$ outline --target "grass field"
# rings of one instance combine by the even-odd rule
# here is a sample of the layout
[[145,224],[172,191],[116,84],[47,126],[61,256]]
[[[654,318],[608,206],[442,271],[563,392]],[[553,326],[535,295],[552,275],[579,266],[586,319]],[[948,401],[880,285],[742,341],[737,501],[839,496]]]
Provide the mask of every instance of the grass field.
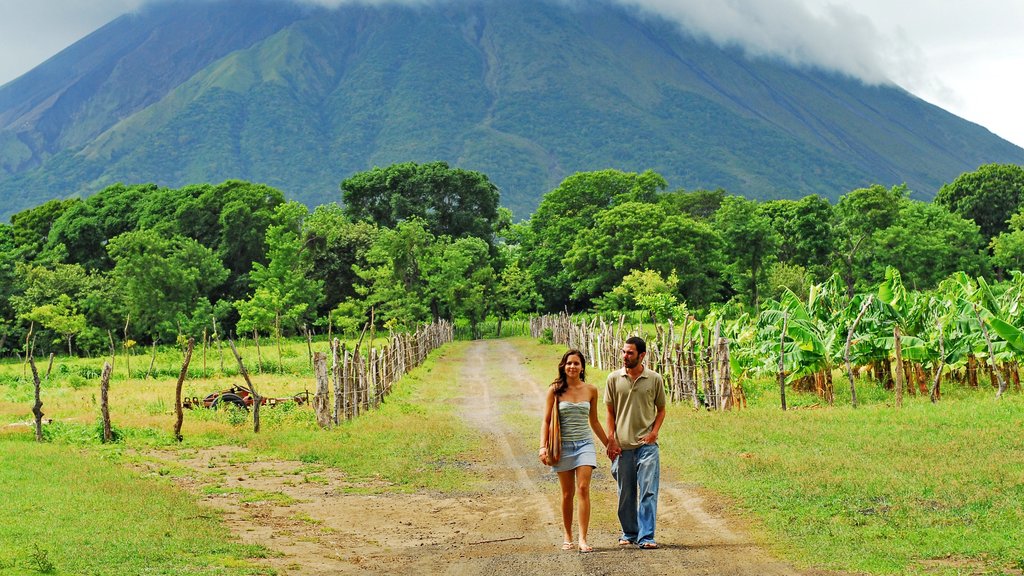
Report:
[[[1024,574],[1024,398],[1016,391],[997,401],[990,389],[971,390],[947,386],[940,404],[909,396],[900,410],[888,403],[888,393],[867,381],[858,381],[859,409],[850,408],[838,389],[836,407],[821,406],[813,396],[789,394],[793,410],[781,412],[774,382],[745,382],[750,407],[734,413],[708,413],[683,405],[671,405],[660,440],[667,478],[717,492],[765,543],[798,564],[870,574]],[[125,467],[135,447],[176,448],[171,436],[174,377],[124,379],[124,366],[118,362],[111,390],[112,416],[121,440],[105,447],[98,444],[96,376],[89,374],[83,386],[73,377],[93,368],[87,361],[58,361],[43,389],[44,413],[59,420],[47,427],[48,444],[34,444],[29,426],[32,391],[16,361],[0,365],[0,542],[0,574],[36,573],[51,563],[56,573],[107,574],[139,573],[143,562],[175,574],[256,574],[252,559],[269,552],[258,547],[228,547],[217,521],[163,477],[142,477]],[[427,363],[412,372],[380,409],[328,432],[317,429],[309,409],[264,409],[264,430],[257,436],[242,416],[228,412],[196,411],[186,413],[184,448],[230,443],[263,454],[333,467],[375,491],[464,490],[476,480],[450,462],[473,458],[485,449],[454,413],[453,400],[468,391],[455,388],[460,341],[432,354]],[[283,358],[295,371],[267,372],[256,376],[262,392],[285,395],[311,386],[304,343],[290,343]],[[529,373],[544,384],[563,349],[524,338],[515,339]],[[184,388],[197,397],[237,378],[227,372],[204,380],[190,377]],[[135,539],[123,540],[122,522],[105,522],[103,517],[136,519],[140,527]],[[538,424],[526,415],[509,423],[524,435],[535,436]],[[601,387],[605,374],[591,368],[587,378]],[[242,349],[247,365],[255,351]]]

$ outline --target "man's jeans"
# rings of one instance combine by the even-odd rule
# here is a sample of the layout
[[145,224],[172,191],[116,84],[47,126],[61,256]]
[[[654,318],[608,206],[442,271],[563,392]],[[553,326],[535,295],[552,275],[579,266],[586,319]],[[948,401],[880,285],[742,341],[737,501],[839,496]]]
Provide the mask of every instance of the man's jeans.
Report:
[[611,472],[618,485],[618,516],[623,532],[621,538],[641,545],[650,542],[655,542],[655,526],[660,474],[660,462],[658,445],[654,444],[641,446],[632,450],[623,450],[620,456],[612,463]]

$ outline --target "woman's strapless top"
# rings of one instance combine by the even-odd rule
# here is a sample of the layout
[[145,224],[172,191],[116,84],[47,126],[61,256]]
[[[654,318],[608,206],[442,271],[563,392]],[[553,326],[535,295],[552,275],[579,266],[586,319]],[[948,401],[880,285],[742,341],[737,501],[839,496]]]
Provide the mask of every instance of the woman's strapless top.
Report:
[[590,401],[575,402],[561,401],[558,403],[559,417],[559,422],[562,441],[574,441],[587,440],[592,438],[589,424],[590,406]]

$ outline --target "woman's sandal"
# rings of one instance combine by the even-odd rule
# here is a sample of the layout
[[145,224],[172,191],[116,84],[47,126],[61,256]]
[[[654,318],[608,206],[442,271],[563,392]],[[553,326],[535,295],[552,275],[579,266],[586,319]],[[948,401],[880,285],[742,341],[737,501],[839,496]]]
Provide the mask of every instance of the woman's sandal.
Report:
[[582,553],[588,553],[593,551],[593,547],[587,544],[582,544],[582,542],[579,546],[579,552]]
[[645,542],[637,546],[641,549],[656,549],[659,547],[657,543],[653,542]]
[[566,541],[562,543],[561,549],[564,550],[571,550],[574,548],[574,544],[572,542]]

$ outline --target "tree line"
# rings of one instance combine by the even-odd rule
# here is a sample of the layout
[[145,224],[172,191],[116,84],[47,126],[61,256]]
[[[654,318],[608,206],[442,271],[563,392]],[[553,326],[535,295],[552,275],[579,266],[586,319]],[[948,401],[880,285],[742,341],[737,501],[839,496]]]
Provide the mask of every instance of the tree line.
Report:
[[10,225],[0,225],[0,349],[4,354],[63,350],[71,354],[98,354],[116,346],[180,342],[189,337],[299,333],[305,329],[354,334],[368,323],[378,329],[407,329],[441,317],[476,329],[482,321],[548,312],[643,310],[656,320],[729,308],[756,314],[765,302],[789,293],[805,300],[814,287],[836,276],[848,298],[878,286],[892,267],[911,291],[930,291],[957,272],[999,283],[1024,263],[1024,167],[988,164],[941,187],[933,203],[913,199],[907,187],[874,185],[845,192],[834,205],[819,195],[792,200],[755,201],[721,191],[671,189],[658,173],[605,170],[572,174],[545,195],[528,220],[514,223],[510,212],[499,205],[499,189],[482,173],[449,167],[445,162],[407,163],[361,172],[340,183],[341,201],[308,209],[267,185],[238,181],[167,188],[151,184],[111,186],[85,199],[54,200],[12,216]]

